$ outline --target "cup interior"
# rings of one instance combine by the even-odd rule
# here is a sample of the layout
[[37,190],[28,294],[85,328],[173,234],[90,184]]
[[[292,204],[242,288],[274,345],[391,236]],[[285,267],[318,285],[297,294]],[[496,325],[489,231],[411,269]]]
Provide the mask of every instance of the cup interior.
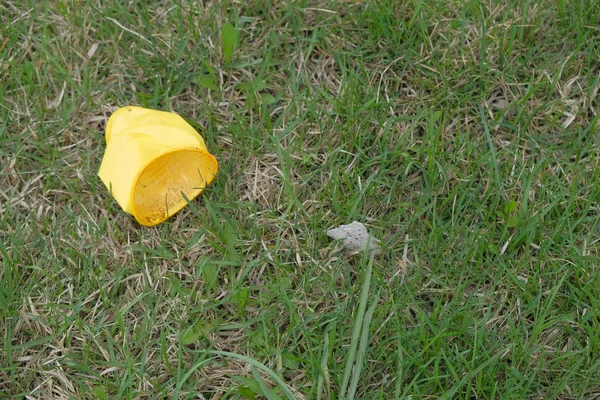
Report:
[[183,208],[187,203],[186,198],[191,200],[200,194],[213,180],[218,168],[216,160],[212,155],[199,149],[180,149],[160,156],[150,162],[140,174],[136,182],[132,195],[133,215],[142,225],[151,226],[162,222]]

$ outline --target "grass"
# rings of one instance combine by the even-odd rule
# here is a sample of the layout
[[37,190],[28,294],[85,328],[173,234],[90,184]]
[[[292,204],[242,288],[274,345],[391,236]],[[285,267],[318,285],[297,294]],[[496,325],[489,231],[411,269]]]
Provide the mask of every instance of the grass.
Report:
[[[594,0],[465,1],[253,1],[26,1],[0,2],[0,398],[122,399],[286,399],[590,399],[600,396],[600,290],[598,93],[600,89],[600,6]],[[204,194],[167,222],[152,228],[141,227],[112,200],[96,174],[104,151],[103,125],[114,110],[128,104],[175,111],[200,130],[221,165],[218,177]],[[375,259],[345,256],[325,235],[327,228],[360,220],[383,242],[383,254]]]

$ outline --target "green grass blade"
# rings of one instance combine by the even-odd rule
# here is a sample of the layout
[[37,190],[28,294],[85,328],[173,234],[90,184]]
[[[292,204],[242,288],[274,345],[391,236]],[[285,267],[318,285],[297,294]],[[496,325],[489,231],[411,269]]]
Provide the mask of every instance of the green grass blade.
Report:
[[370,256],[369,260],[366,268],[359,300],[359,306],[354,318],[354,326],[349,349],[348,349],[344,372],[342,383],[339,394],[341,398],[345,398],[346,391],[353,369],[355,362],[355,358],[362,325],[364,321],[365,312],[368,299],[371,282],[371,277],[373,266],[374,256]]
[[223,25],[221,32],[222,52],[226,63],[230,63],[232,58],[237,41],[237,31],[230,22]]
[[484,111],[481,105],[479,107],[480,117],[483,125],[484,131],[485,136],[489,147],[490,155],[490,161],[491,161],[494,173],[494,180],[499,190],[502,185],[499,169],[496,148],[493,142],[490,131],[488,123],[487,118]]
[[379,305],[380,291],[375,296],[370,307],[367,311],[364,318],[360,340],[360,343],[353,372],[351,385],[347,396],[345,397],[349,400],[354,400],[356,392],[361,376],[363,361],[366,355],[366,352],[369,341],[369,332],[373,314]]
[[272,389],[267,386],[263,379],[257,371],[254,365],[251,369],[252,373],[253,376],[267,400],[281,400],[281,397],[276,394]]
[[228,357],[236,359],[247,363],[254,367],[259,369],[267,373],[281,388],[285,394],[288,400],[295,400],[296,398],[285,382],[272,370],[265,365],[249,357],[242,355],[225,351],[209,350],[203,351],[198,351],[199,354],[216,355],[224,357]]

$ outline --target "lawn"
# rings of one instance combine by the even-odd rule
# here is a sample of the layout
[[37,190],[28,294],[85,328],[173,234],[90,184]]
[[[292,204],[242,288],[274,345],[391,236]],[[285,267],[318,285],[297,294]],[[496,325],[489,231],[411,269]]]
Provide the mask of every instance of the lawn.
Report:
[[[594,0],[420,0],[175,1],[17,0],[0,2],[0,399],[589,399],[600,397],[600,4]],[[204,193],[168,221],[151,228],[141,226],[113,200],[97,174],[105,147],[104,128],[110,114],[126,104],[177,112],[202,134],[219,163],[219,173]],[[362,222],[382,244],[382,255],[346,254],[326,230],[354,221]]]

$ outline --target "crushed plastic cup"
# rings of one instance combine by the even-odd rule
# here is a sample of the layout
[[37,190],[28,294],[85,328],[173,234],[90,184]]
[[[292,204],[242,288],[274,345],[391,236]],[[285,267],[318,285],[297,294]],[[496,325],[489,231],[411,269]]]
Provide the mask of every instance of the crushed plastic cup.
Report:
[[198,196],[213,180],[218,170],[218,164],[216,158],[208,152],[204,140],[197,131],[180,116],[175,113],[153,110],[135,106],[128,106],[119,109],[112,114],[106,125],[106,149],[98,174],[102,181],[124,211],[134,216],[139,223],[145,226],[153,226],[165,221],[186,206],[188,201]]

